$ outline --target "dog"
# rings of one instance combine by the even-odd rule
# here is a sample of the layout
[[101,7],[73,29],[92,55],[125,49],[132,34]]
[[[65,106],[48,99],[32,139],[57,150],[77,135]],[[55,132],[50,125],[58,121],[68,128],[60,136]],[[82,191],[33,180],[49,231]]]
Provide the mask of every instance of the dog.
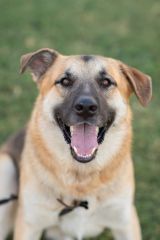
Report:
[[96,237],[106,228],[110,228],[115,240],[141,240],[141,232],[134,202],[134,196],[135,188],[133,164],[131,154],[132,132],[132,114],[129,101],[131,94],[135,93],[140,103],[145,106],[149,103],[152,93],[151,78],[138,70],[118,60],[95,55],[85,55],[65,56],[52,49],[45,48],[22,56],[21,61],[21,73],[29,70],[39,89],[39,95],[34,106],[31,118],[26,128],[12,137],[2,146],[0,154],[0,174],[1,178],[0,193],[0,198],[18,195],[18,200],[8,202],[0,207],[0,240],[3,240],[14,227],[14,240],[39,240],[45,230],[46,239],[67,240],[81,240],[85,237]]

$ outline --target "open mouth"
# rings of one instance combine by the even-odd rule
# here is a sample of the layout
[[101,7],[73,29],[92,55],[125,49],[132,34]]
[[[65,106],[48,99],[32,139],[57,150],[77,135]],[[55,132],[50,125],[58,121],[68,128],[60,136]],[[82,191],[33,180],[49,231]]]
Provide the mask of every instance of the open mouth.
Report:
[[98,145],[102,143],[104,139],[108,126],[100,127],[99,127],[85,123],[77,125],[72,126],[68,126],[63,122],[61,118],[57,117],[56,118],[59,126],[62,131],[66,143],[70,145],[71,153],[74,158],[75,159],[80,162],[85,163],[89,162],[95,158],[98,149]]

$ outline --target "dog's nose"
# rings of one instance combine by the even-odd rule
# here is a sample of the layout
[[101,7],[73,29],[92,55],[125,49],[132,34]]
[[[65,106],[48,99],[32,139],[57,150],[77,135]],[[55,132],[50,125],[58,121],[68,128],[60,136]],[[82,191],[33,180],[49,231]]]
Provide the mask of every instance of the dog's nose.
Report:
[[90,117],[96,114],[97,112],[98,107],[97,104],[96,100],[92,97],[85,96],[81,96],[80,99],[79,97],[75,103],[74,107],[76,114],[80,116],[85,118]]

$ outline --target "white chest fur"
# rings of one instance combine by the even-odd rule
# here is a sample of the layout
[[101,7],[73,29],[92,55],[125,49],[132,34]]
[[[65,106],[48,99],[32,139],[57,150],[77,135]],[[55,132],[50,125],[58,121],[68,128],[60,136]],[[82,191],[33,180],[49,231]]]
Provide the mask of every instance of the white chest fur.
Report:
[[[127,224],[130,217],[130,213],[132,202],[132,192],[129,188],[128,185],[124,190],[107,198],[101,200],[97,200],[97,195],[87,197],[82,200],[88,201],[89,210],[82,207],[78,207],[69,213],[59,217],[59,214],[64,207],[63,205],[58,202],[56,196],[54,196],[54,202],[52,197],[42,194],[42,192],[34,192],[34,194],[29,196],[30,197],[25,196],[26,202],[24,199],[26,221],[37,226],[37,228],[43,229],[51,226],[55,226],[61,229],[67,236],[75,237],[80,240],[84,237],[90,237],[95,236],[101,233],[106,227],[113,228],[118,228],[122,225]],[[69,205],[73,200],[73,199],[68,198],[63,201]],[[30,194],[31,190],[30,188],[29,191],[25,191],[25,195]]]
[[124,193],[116,197],[114,197],[109,199],[104,202],[97,202],[95,198],[89,198],[87,199],[89,204],[89,209],[86,210],[85,208],[79,207],[75,209],[71,212],[59,218],[59,225],[63,232],[64,232],[68,235],[75,237],[77,237],[77,239],[81,239],[84,237],[92,237],[97,235],[101,233],[104,229],[108,227],[111,228],[119,228],[121,224],[126,224],[128,221],[130,214],[131,200],[131,196],[127,195]]

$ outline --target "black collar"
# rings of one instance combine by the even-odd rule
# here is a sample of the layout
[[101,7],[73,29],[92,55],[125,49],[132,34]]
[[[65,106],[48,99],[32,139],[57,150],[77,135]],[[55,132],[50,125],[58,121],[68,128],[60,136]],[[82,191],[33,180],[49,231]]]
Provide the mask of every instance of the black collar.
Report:
[[[89,208],[88,203],[88,201],[80,201],[74,200],[73,204],[71,205],[69,205],[64,202],[62,201],[64,200],[58,199],[56,200],[64,206],[64,208],[60,211],[59,215],[60,217],[66,214],[67,214],[72,211],[76,208],[78,207],[82,207],[86,209],[87,210]],[[0,199],[0,205],[2,205],[14,200],[17,200],[18,198],[19,197],[13,194],[11,194],[10,197],[4,199]]]
[[64,206],[64,208],[60,211],[59,215],[60,217],[66,214],[67,214],[72,211],[76,208],[78,207],[82,207],[86,209],[90,208],[88,206],[88,201],[79,201],[75,200],[73,203],[73,205],[69,205],[63,202],[63,200],[59,199],[56,200]]
[[0,199],[0,205],[2,205],[14,200],[17,200],[18,198],[19,197],[13,194],[11,194],[10,197],[4,199]]

